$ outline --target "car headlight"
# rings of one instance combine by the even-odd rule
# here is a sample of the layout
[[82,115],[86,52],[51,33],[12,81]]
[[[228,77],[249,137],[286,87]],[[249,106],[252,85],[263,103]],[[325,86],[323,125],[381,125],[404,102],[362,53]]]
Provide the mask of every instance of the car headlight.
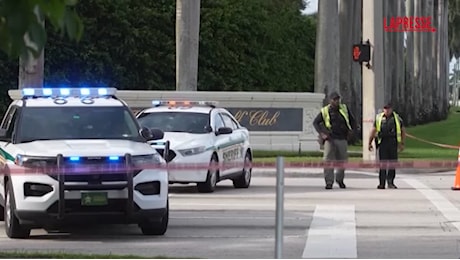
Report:
[[132,156],[132,162],[135,167],[147,167],[150,165],[155,165],[163,163],[164,161],[160,154],[156,153],[155,154],[143,155]]
[[20,166],[32,168],[43,168],[49,166],[56,165],[57,161],[57,157],[49,157],[33,156],[29,156],[18,154],[15,160],[15,164],[19,165]]
[[198,147],[197,147],[186,149],[179,150],[179,151],[182,155],[183,156],[189,156],[198,154],[202,153],[206,151],[206,147],[204,146],[200,146]]

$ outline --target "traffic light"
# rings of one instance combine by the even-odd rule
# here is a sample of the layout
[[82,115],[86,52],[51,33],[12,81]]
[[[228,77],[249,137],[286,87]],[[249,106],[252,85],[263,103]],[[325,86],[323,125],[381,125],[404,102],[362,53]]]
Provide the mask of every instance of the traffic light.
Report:
[[364,62],[369,62],[370,60],[370,43],[368,42],[364,43],[356,44],[353,45],[353,50],[352,54],[353,58],[353,61],[361,63]]

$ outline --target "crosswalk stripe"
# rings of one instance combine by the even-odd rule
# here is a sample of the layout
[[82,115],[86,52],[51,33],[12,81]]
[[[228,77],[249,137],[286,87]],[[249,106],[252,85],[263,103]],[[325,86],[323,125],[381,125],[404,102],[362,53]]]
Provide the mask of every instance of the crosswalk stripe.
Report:
[[313,217],[310,227],[308,230],[307,241],[301,258],[357,258],[356,226],[355,213],[355,205],[317,205]]
[[460,232],[460,210],[446,198],[438,192],[430,188],[421,182],[415,179],[409,178],[404,179],[404,181],[416,189],[421,193],[443,214],[445,218],[449,220],[452,225],[454,225]]

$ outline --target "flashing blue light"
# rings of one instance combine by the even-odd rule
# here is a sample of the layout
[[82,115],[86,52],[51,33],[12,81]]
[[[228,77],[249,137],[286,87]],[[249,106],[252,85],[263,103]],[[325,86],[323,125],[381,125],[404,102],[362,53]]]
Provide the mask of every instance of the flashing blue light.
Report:
[[63,96],[69,96],[70,94],[70,90],[66,88],[62,88],[64,89],[60,89],[60,94]]
[[109,159],[111,161],[118,161],[119,160],[119,156],[110,156]]
[[35,94],[35,89],[26,88],[24,89],[23,90],[23,95],[26,96],[34,96]]
[[69,158],[70,160],[71,161],[76,162],[80,160],[80,157],[77,156],[73,156]]
[[82,96],[89,96],[90,94],[90,89],[86,88],[82,88],[81,90],[80,88],[80,92]]
[[98,90],[98,94],[102,96],[107,95],[108,95],[108,90],[105,88],[99,88]]
[[76,88],[70,88],[64,85],[60,88],[49,88],[51,87],[43,88],[25,88],[20,91],[22,97],[66,97],[64,98],[71,97],[79,97],[84,98],[90,97],[95,98],[100,97],[115,96],[117,90],[114,88],[96,88],[92,87]]
[[44,87],[43,91],[43,95],[46,96],[51,96],[52,94],[52,89],[47,88],[45,89]]
[[157,106],[161,105],[161,101],[157,100],[153,100],[152,103],[153,106]]

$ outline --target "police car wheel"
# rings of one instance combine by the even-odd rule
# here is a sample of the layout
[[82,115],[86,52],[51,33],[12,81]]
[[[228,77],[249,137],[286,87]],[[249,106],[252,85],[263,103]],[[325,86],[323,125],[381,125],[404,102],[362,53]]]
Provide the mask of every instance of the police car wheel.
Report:
[[6,233],[9,238],[29,238],[31,230],[20,225],[19,221],[15,215],[14,216],[15,206],[14,197],[10,181],[7,185],[5,196],[5,203],[4,216],[5,222],[4,224]]
[[219,178],[219,172],[217,168],[218,164],[217,154],[213,154],[211,158],[210,163],[211,168],[208,170],[206,182],[198,183],[197,184],[197,188],[200,193],[209,193],[214,192],[215,189]]
[[166,233],[168,225],[169,219],[169,200],[167,203],[166,212],[161,221],[152,221],[148,219],[141,223],[139,223],[139,226],[141,230],[144,235],[163,235]]
[[250,185],[252,170],[251,163],[252,165],[252,159],[251,154],[247,151],[245,156],[243,169],[241,175],[234,179],[233,180],[233,184],[234,188],[248,188]]

